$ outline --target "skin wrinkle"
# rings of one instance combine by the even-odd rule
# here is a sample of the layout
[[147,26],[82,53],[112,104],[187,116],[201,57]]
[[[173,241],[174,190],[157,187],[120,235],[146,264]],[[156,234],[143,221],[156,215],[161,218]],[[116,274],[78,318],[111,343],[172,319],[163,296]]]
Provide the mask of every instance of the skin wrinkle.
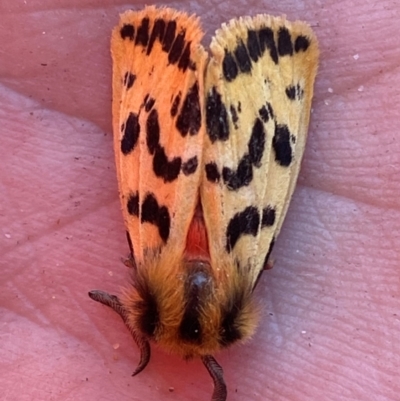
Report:
[[[131,375],[139,358],[138,351],[118,315],[87,298],[87,291],[99,287],[116,294],[127,281],[127,268],[118,260],[129,253],[118,199],[111,135],[111,63],[109,48],[111,29],[126,6],[105,5],[99,1],[59,1],[48,6],[43,0],[8,2],[2,8],[0,71],[1,165],[0,226],[1,312],[0,387],[9,399],[53,399],[98,400],[132,400],[132,391],[138,399],[209,400],[211,382],[200,361],[185,362],[154,347],[148,369],[133,379]],[[350,2],[284,2],[177,2],[173,6],[198,14],[207,33],[204,46],[220,23],[232,17],[261,11],[308,21],[316,32],[321,47],[321,63],[317,80],[308,142],[297,188],[284,225],[273,252],[274,268],[263,273],[255,293],[264,308],[256,335],[249,343],[216,356],[224,369],[230,400],[397,400],[400,388],[397,376],[400,364],[398,267],[400,243],[398,231],[400,189],[398,185],[400,142],[395,134],[400,130],[394,105],[399,96],[399,76],[393,66],[400,62],[396,48],[398,3],[386,0],[379,2],[357,0]],[[130,2],[140,9],[145,3]]]

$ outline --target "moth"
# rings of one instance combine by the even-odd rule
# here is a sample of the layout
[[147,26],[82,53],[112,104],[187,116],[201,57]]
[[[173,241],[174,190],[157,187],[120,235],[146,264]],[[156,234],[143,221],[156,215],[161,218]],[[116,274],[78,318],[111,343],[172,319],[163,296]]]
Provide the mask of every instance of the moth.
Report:
[[88,293],[91,298],[112,308],[122,317],[140,350],[140,360],[133,375],[140,373],[150,361],[150,340],[185,359],[200,357],[214,381],[213,401],[225,401],[227,394],[221,367],[213,357],[214,353],[251,337],[257,326],[260,309],[252,293],[266,265],[287,211],[296,182],[305,145],[318,60],[318,43],[310,27],[305,22],[289,22],[283,17],[260,15],[232,20],[217,30],[211,42],[209,55],[200,44],[203,34],[197,18],[172,9],[151,6],[139,11],[128,11],[121,15],[119,25],[112,31],[111,48],[113,63],[113,99],[112,108],[115,157],[120,199],[131,253],[126,264],[130,267],[131,282],[120,297],[98,290]]

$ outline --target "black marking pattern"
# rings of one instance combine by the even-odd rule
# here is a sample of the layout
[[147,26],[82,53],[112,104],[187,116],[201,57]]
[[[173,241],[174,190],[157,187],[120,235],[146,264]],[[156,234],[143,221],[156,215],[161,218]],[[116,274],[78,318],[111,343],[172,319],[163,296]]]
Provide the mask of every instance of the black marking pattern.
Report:
[[288,29],[285,27],[281,27],[278,32],[278,52],[279,56],[285,56],[287,55],[292,56],[293,54],[293,46],[290,33]]
[[288,167],[292,163],[293,155],[291,143],[291,133],[286,125],[282,125],[276,124],[275,127],[275,133],[272,141],[272,145],[275,153],[275,159],[280,166]]
[[145,111],[148,112],[152,109],[155,103],[155,99],[149,96],[146,96],[145,101]]
[[227,167],[223,167],[222,172],[223,179],[228,188],[232,190],[237,190],[242,187],[249,185],[253,178],[253,167],[261,167],[261,161],[265,148],[266,135],[262,121],[258,117],[253,124],[252,133],[248,145],[248,150],[240,160],[236,169],[236,170]]
[[218,166],[214,162],[210,162],[205,165],[205,168],[207,180],[213,183],[215,183],[219,181],[220,179],[220,174],[218,170]]
[[258,232],[260,225],[260,216],[259,212],[257,208],[253,206],[249,206],[241,212],[235,214],[230,220],[227,229],[227,236],[226,251],[231,252],[241,235],[247,234],[255,237]]
[[156,225],[158,228],[159,234],[163,241],[167,242],[169,236],[170,228],[170,216],[167,207],[163,206],[159,206],[157,200],[153,194],[149,193],[146,196],[142,204],[141,213],[141,221],[150,223]]
[[167,24],[166,28],[166,32],[162,43],[162,50],[165,52],[169,53],[169,52],[171,48],[175,37],[176,31],[176,25],[177,27],[176,21],[169,21]]
[[176,36],[171,48],[168,54],[168,60],[170,64],[174,64],[178,63],[184,49],[185,43],[185,31],[182,31]]
[[160,128],[157,109],[152,109],[148,116],[146,124],[146,142],[149,153],[153,156],[153,171],[157,177],[163,178],[164,182],[173,182],[179,175],[182,163],[182,159],[179,157],[175,157],[169,160],[164,148],[160,143]]
[[139,215],[139,196],[138,192],[133,193],[129,194],[127,204],[127,210],[129,214],[138,217]]
[[135,29],[133,25],[131,24],[124,24],[120,31],[121,38],[124,39],[128,39],[132,41],[133,41],[135,32]]
[[121,142],[121,151],[124,155],[128,155],[129,153],[133,151],[137,144],[140,133],[140,125],[138,119],[138,115],[131,112],[128,117],[125,123],[122,125],[121,130],[123,132],[123,136]]
[[254,30],[249,30],[248,33],[247,46],[249,54],[253,62],[257,62],[260,57],[262,56],[262,52],[260,46],[257,35],[257,32]]
[[136,79],[136,76],[130,72],[126,72],[124,76],[124,80],[123,82],[127,89],[127,90],[131,88],[133,85]]
[[301,88],[300,84],[298,84],[289,86],[285,89],[286,96],[291,100],[299,100],[303,99],[304,95],[304,92],[303,88]]
[[197,80],[192,87],[188,91],[185,98],[181,109],[176,121],[176,128],[184,138],[189,132],[189,135],[195,135],[198,133],[201,126],[201,114],[199,94],[199,88]]
[[268,206],[261,211],[253,206],[248,206],[241,212],[235,214],[230,220],[227,228],[226,237],[227,237],[226,250],[230,253],[239,239],[243,235],[250,235],[255,236],[258,234],[259,230],[265,227],[272,227],[275,223],[275,219],[276,213],[274,207]]
[[182,93],[179,91],[177,95],[175,97],[172,103],[170,113],[171,117],[175,117],[177,114],[180,103]]
[[251,70],[252,66],[249,54],[248,55],[247,49],[245,45],[241,40],[234,52],[235,58],[236,60],[241,73],[249,73]]
[[141,45],[144,47],[146,47],[148,43],[149,39],[149,18],[145,17],[142,21],[137,31],[137,34],[135,40],[135,45]]
[[170,230],[170,216],[167,207],[163,206],[159,206],[155,195],[151,193],[146,194],[145,198],[140,206],[141,199],[138,192],[130,193],[127,197],[127,210],[130,215],[138,217],[141,216],[141,222],[147,222],[157,226],[160,236],[164,242],[167,242]]
[[300,35],[296,38],[294,48],[295,48],[295,52],[297,53],[301,51],[306,52],[310,44],[310,39],[303,35]]
[[273,29],[266,27],[261,29],[258,33],[258,37],[259,39],[261,52],[262,54],[268,49],[271,58],[275,64],[278,64],[278,55],[277,48],[275,42]]
[[162,51],[168,54],[168,62],[172,65],[177,65],[182,72],[189,68],[195,69],[194,62],[190,59],[191,53],[191,41],[185,38],[186,30],[182,27],[178,27],[176,19],[167,21],[162,19],[156,19],[152,27],[148,17],[144,17],[141,21],[139,26],[135,27],[131,24],[124,24],[120,29],[120,35],[123,40],[127,39],[134,42],[136,46],[141,46],[146,49],[146,54],[150,55],[157,40],[161,45]]
[[266,123],[271,119],[274,119],[274,115],[273,111],[272,106],[268,101],[266,104],[262,106],[259,110],[259,115],[263,122]]
[[183,174],[187,176],[195,173],[197,169],[198,165],[198,160],[197,156],[194,156],[184,163],[182,165],[182,170]]
[[227,111],[220,95],[214,86],[207,95],[206,102],[206,125],[207,133],[212,143],[218,140],[222,140],[223,141],[229,139],[229,131],[228,118]]
[[146,53],[148,55],[150,54],[153,48],[155,41],[158,40],[162,44],[165,32],[165,25],[166,27],[165,21],[161,19],[157,19],[154,24],[153,29],[151,33]]
[[226,51],[226,52],[222,65],[223,74],[226,80],[230,82],[234,80],[238,75],[239,73],[239,69],[234,58],[233,54],[230,52]]
[[238,123],[239,119],[238,114],[235,107],[232,104],[230,107],[231,118],[232,122],[234,125],[235,129],[238,129]]
[[292,56],[294,52],[306,51],[310,44],[310,39],[301,34],[293,39],[287,27],[283,26],[278,29],[276,35],[270,27],[263,27],[258,30],[249,29],[247,33],[247,40],[246,44],[238,36],[236,48],[232,50],[225,49],[225,55],[222,64],[222,70],[224,78],[229,82],[233,81],[242,73],[251,73],[253,63],[257,63],[260,57],[262,57],[265,51],[269,51],[270,58],[275,64],[279,64],[279,57]]

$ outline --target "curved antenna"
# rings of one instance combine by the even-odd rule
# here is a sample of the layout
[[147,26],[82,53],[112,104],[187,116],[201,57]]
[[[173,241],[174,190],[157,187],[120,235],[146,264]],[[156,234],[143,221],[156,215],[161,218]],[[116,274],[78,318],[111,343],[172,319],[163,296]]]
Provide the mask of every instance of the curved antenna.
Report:
[[223,374],[223,369],[218,363],[213,356],[209,355],[201,356],[201,359],[213,380],[214,384],[214,390],[212,396],[212,401],[226,401],[227,393],[226,385],[224,381]]
[[107,306],[111,308],[120,315],[125,324],[129,330],[132,336],[140,351],[140,360],[135,370],[131,376],[134,376],[141,372],[145,368],[149,362],[151,354],[150,346],[148,340],[140,334],[131,327],[128,323],[128,315],[126,310],[122,304],[117,296],[108,293],[100,290],[93,290],[88,293],[90,298]]

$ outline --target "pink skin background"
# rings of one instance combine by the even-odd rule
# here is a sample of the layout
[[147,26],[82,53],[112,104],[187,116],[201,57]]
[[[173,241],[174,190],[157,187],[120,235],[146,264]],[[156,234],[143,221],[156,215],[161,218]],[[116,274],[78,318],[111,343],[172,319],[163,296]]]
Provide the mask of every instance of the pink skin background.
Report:
[[[111,63],[109,51],[110,31],[125,8],[143,8],[144,2],[85,0],[3,0],[0,5],[0,164],[0,391],[2,400],[66,400],[125,401],[141,400],[206,401],[211,399],[212,382],[200,361],[185,362],[154,347],[150,364],[138,377],[130,377],[139,359],[138,350],[120,318],[113,311],[88,299],[87,290],[99,288],[115,293],[127,282],[127,268],[119,261],[128,251],[117,193],[111,134]],[[251,341],[216,355],[225,372],[229,401],[248,400],[260,401],[349,400],[378,401],[399,400],[400,388],[400,209],[400,127],[399,118],[400,82],[398,28],[400,2],[386,0],[316,1],[174,1],[167,5],[200,15],[206,34],[204,45],[222,22],[237,16],[262,12],[306,20],[313,26],[320,42],[321,58],[308,141],[300,177],[284,227],[274,250],[275,268],[265,272],[255,292],[265,308],[259,329]]]

